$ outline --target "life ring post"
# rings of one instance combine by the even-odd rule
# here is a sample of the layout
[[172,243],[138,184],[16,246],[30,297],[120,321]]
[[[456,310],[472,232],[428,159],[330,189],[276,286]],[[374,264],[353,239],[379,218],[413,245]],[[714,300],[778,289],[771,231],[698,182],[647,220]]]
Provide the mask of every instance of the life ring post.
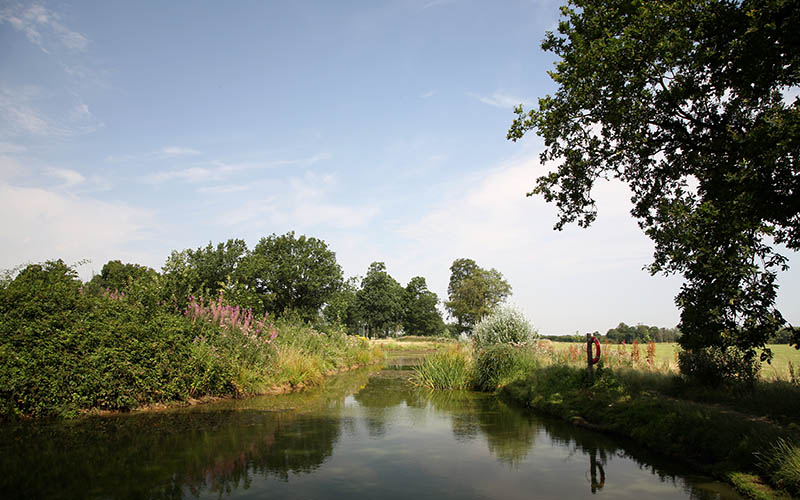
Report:
[[[601,349],[599,341],[595,336],[588,332],[586,335],[587,369],[588,373],[589,383],[593,383],[594,372],[593,365],[599,362],[601,354]],[[596,354],[593,355],[593,346],[596,346]]]

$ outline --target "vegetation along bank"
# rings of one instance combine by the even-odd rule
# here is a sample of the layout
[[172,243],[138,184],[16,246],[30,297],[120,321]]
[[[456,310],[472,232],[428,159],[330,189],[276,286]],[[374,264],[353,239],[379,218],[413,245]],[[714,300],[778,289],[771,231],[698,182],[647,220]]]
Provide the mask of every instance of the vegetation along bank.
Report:
[[796,378],[758,380],[748,383],[729,380],[715,387],[700,384],[678,373],[667,363],[657,363],[656,343],[651,343],[643,350],[606,345],[593,380],[589,380],[586,367],[586,350],[538,339],[523,316],[512,309],[501,308],[477,325],[471,342],[442,349],[428,357],[411,378],[414,383],[436,389],[472,389],[492,392],[539,412],[597,430],[628,437],[654,451],[689,463],[736,486],[741,492],[753,498],[786,498],[800,496],[800,388]]

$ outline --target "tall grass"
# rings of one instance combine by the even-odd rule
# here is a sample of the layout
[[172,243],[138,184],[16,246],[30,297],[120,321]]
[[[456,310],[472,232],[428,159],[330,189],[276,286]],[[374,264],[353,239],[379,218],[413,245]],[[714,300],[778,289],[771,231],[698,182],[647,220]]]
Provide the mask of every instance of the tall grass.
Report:
[[422,363],[415,368],[411,380],[413,384],[434,389],[467,389],[471,387],[472,377],[472,357],[469,349],[457,344],[456,346],[435,353],[426,357]]
[[778,439],[768,450],[759,454],[759,465],[764,474],[768,476],[775,485],[785,489],[796,498],[800,495],[800,447],[796,444],[788,442],[784,439]]
[[486,391],[493,391],[517,378],[524,376],[539,366],[535,351],[521,346],[514,346],[507,344],[498,344],[480,350],[475,358],[474,381],[475,388]]

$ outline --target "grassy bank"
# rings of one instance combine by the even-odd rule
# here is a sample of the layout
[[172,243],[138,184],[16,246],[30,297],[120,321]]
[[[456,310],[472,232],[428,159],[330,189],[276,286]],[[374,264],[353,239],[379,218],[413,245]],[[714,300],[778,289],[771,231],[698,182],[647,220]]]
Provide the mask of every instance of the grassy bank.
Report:
[[316,384],[328,373],[379,360],[383,353],[364,339],[346,335],[342,330],[331,328],[321,331],[301,322],[254,316],[250,311],[230,303],[220,296],[210,302],[191,297],[185,310],[161,299],[158,279],[132,283],[125,293],[87,289],[71,268],[57,261],[27,267],[13,280],[0,286],[0,419],[52,416],[69,417],[90,410],[123,410],[206,397],[238,397],[270,392],[275,389]]
[[688,462],[709,473],[735,485],[740,491],[754,498],[800,496],[800,387],[787,381],[761,380],[752,388],[730,387],[713,390],[690,385],[669,369],[661,369],[655,359],[655,352],[643,353],[640,360],[632,360],[629,352],[608,352],[605,358],[606,364],[590,384],[584,366],[585,350],[567,347],[559,350],[546,342],[526,346],[496,345],[474,352],[467,348],[452,348],[429,357],[417,370],[412,380],[418,384],[438,388],[470,388],[495,392],[535,411],[598,430],[625,436],[654,451]]

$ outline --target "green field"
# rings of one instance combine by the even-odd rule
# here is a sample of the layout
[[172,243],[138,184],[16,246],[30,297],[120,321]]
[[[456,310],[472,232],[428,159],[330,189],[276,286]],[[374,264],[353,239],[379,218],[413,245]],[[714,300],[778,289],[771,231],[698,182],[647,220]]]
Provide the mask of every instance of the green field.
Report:
[[[790,380],[790,363],[800,380],[800,352],[791,346],[774,344],[769,346],[775,356],[770,364],[763,364],[760,374],[763,380]],[[677,357],[680,347],[677,343],[655,343],[654,367],[660,371],[669,370],[677,371]],[[602,349],[607,350],[609,355],[607,361],[613,366],[618,363],[631,361],[633,345],[602,344]],[[551,342],[555,350],[569,351],[571,345],[573,351],[578,350],[583,354],[585,349],[585,343]],[[644,368],[649,366],[646,360],[647,344],[639,344],[639,362],[635,365]]]

